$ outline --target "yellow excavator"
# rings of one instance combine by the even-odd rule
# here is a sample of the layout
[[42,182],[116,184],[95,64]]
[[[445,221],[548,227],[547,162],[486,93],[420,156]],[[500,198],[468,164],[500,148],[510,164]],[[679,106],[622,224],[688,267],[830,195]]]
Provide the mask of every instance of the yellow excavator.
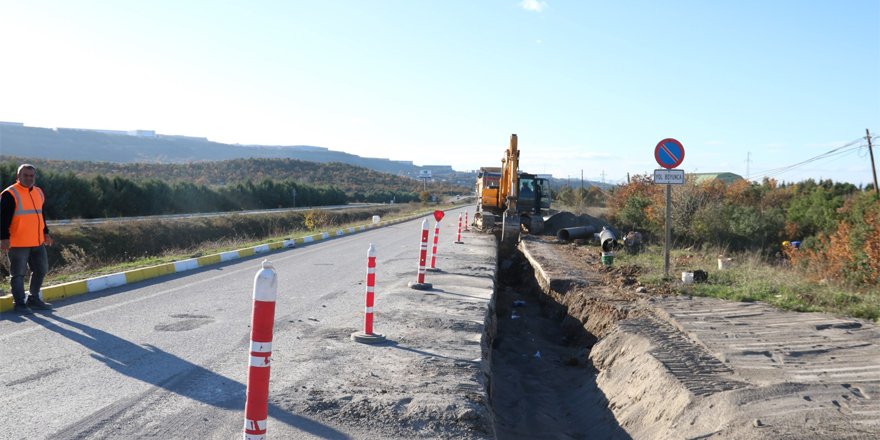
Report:
[[501,220],[501,240],[504,245],[515,245],[518,241],[522,230],[534,234],[540,234],[544,228],[544,215],[549,213],[551,195],[548,180],[519,171],[519,155],[517,134],[511,134],[509,147],[502,158],[502,167],[481,167],[476,183],[478,200],[477,211],[474,216],[474,224],[481,230],[492,231]]

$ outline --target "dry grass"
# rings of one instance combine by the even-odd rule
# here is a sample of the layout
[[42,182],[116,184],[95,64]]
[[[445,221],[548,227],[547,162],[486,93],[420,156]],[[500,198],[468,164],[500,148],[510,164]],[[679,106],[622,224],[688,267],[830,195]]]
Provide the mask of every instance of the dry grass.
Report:
[[[643,253],[636,255],[618,254],[617,262],[621,264],[635,264],[644,268],[639,281],[649,285],[666,285],[683,294],[712,297],[736,301],[761,301],[786,310],[801,311],[815,311],[870,320],[880,323],[880,293],[879,289],[856,288],[832,282],[813,282],[799,269],[792,267],[784,260],[769,262],[759,253],[747,253],[728,255],[732,260],[729,270],[719,270],[717,260],[720,253],[717,249],[701,251],[687,250],[672,250],[670,262],[670,280],[663,278],[663,252],[661,246],[651,246]],[[681,272],[699,270],[709,272],[709,282],[685,285],[680,280]]]

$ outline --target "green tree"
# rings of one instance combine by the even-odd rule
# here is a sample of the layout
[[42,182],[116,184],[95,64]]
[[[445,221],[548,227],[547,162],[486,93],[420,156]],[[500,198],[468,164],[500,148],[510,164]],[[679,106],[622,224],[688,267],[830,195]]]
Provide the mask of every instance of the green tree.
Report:
[[633,230],[652,231],[656,232],[656,228],[649,219],[647,212],[647,208],[651,205],[651,200],[642,196],[634,195],[626,200],[622,209],[617,214],[620,223],[620,227],[628,228]]
[[800,197],[795,197],[791,202],[787,211],[787,220],[794,228],[793,233],[800,237],[815,235],[819,232],[829,232],[836,226],[839,219],[837,211],[843,204],[843,196],[833,194],[833,191],[823,186],[807,184],[808,189],[804,191]]

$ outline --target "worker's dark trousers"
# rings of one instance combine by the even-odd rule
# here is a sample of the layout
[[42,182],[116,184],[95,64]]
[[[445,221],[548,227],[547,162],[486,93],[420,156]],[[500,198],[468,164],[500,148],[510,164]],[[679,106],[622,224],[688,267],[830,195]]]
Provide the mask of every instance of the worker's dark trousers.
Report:
[[9,249],[8,254],[10,263],[11,283],[11,290],[15,303],[20,304],[24,304],[26,300],[26,296],[24,288],[24,278],[28,266],[32,272],[30,280],[30,290],[31,295],[39,295],[44,278],[48,271],[48,261],[45,246],[41,246],[34,247],[15,247]]

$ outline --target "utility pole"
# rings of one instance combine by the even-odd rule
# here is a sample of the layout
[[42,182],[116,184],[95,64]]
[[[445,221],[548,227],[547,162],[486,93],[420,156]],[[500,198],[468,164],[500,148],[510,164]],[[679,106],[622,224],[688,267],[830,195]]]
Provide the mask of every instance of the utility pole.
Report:
[[583,169],[581,169],[581,189],[585,188],[584,187],[584,180]]
[[749,180],[750,180],[750,164],[751,160],[750,157],[751,153],[749,152],[747,152],[746,169],[746,179]]
[[878,188],[878,182],[876,169],[872,147],[870,131],[866,127],[866,137],[868,144],[872,170],[875,193],[880,194],[880,188]]
[[605,183],[605,175],[606,175],[604,170],[602,170],[601,177],[602,184],[603,183]]

